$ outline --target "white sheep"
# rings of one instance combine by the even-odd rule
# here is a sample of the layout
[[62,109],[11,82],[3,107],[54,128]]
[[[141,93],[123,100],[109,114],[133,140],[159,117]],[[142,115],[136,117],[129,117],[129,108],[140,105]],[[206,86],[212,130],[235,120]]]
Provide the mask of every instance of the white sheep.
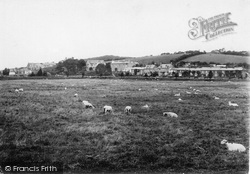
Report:
[[200,90],[196,90],[196,92],[202,92]]
[[180,98],[177,100],[182,101],[182,99]]
[[230,100],[229,102],[229,106],[233,106],[237,107],[239,105],[236,103],[232,103]]
[[19,92],[23,92],[24,91],[22,87],[21,89],[20,87]]
[[126,106],[124,110],[125,113],[127,114],[131,113],[132,109],[132,107],[130,106]]
[[242,144],[234,143],[228,143],[227,140],[223,139],[221,142],[221,144],[226,144],[227,147],[229,151],[235,151],[242,152],[246,151],[246,149]]
[[107,105],[106,105],[103,107],[104,111],[105,114],[109,112],[110,113],[114,112],[113,111],[112,107]]
[[219,99],[219,97],[214,96],[214,99]]
[[186,91],[187,94],[191,94],[191,92]]
[[78,94],[76,93],[75,92],[74,97],[78,97]]
[[17,89],[14,90],[16,91],[14,92],[19,93],[19,90]]
[[174,117],[177,118],[179,116],[175,113],[171,112],[164,112],[163,115],[164,116]]
[[176,94],[173,96],[180,96],[180,93]]
[[143,109],[149,109],[149,107],[146,103],[146,105],[142,106]]
[[83,100],[82,102],[86,109],[87,108],[95,108],[92,104],[87,101]]

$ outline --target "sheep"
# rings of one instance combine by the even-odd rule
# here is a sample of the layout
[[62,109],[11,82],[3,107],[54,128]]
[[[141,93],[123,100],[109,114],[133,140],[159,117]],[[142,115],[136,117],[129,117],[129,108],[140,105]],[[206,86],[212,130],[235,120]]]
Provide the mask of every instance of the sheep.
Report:
[[14,92],[19,93],[19,90],[17,89],[14,90],[16,91]]
[[149,107],[146,103],[146,105],[142,106],[143,109],[149,109]]
[[196,90],[196,92],[202,92],[200,90]]
[[21,89],[20,87],[19,92],[23,92],[24,91],[22,87]]
[[180,93],[176,94],[173,96],[180,96]]
[[92,104],[87,101],[83,100],[82,102],[86,109],[87,108],[95,108]]
[[74,97],[78,97],[78,94],[76,93],[75,92]]
[[229,106],[233,106],[237,107],[239,105],[236,103],[232,103],[230,100],[229,102]]
[[182,99],[180,98],[177,100],[182,101]]
[[214,96],[214,99],[219,99],[219,97]]
[[164,112],[163,115],[164,116],[174,117],[177,118],[179,116],[175,113],[171,112]]
[[113,111],[113,110],[111,106],[106,105],[102,108],[104,109],[104,114],[109,113],[107,112],[112,113]]
[[132,109],[132,107],[130,106],[126,106],[124,110],[125,113],[127,114],[131,113]]
[[191,92],[186,91],[187,94],[191,94]]
[[227,147],[229,151],[235,151],[242,152],[246,151],[246,149],[242,144],[234,143],[228,143],[227,140],[223,139],[221,142],[221,144],[226,144]]
[[65,87],[65,90],[67,90],[67,87]]

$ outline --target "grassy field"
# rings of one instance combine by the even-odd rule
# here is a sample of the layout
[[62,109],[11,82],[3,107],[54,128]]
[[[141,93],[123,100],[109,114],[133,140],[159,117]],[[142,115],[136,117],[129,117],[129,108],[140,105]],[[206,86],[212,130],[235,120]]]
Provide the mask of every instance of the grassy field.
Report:
[[[66,171],[166,171],[200,173],[200,171],[247,171],[249,159],[249,120],[248,116],[249,112],[249,85],[245,82],[171,81],[158,81],[106,79],[64,79],[60,80],[12,80],[0,81],[0,162],[45,162],[49,164],[56,162],[62,162]],[[222,139],[243,144],[247,149],[247,153],[227,152],[227,148],[219,143]],[[94,109],[85,109],[82,104],[73,97],[76,92],[81,100],[87,100],[97,107]],[[107,104],[113,107],[115,113],[104,115],[102,107]],[[161,114],[167,110],[178,114],[179,118],[170,118]],[[126,115],[123,110],[128,105],[132,106],[132,114]],[[228,101],[236,102],[240,107],[229,107]],[[17,93],[13,92],[17,88],[23,88],[25,92]],[[149,104],[150,110],[144,110],[140,107]],[[199,95],[192,92],[194,88],[200,90]],[[180,93],[181,97],[174,97],[175,93]],[[220,97],[215,101],[214,96]],[[191,94],[185,92],[190,90]]]
[[238,56],[232,55],[216,54],[210,53],[208,54],[203,54],[191,57],[184,60],[182,61],[191,62],[198,61],[202,62],[206,62],[208,63],[213,62],[222,64],[231,63],[250,63],[250,58],[246,56]]

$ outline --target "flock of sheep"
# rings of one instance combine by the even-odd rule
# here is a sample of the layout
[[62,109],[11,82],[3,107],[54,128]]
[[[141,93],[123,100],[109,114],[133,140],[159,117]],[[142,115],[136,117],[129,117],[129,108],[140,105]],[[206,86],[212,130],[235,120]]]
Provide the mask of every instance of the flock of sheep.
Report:
[[[226,145],[228,150],[231,151],[245,152],[246,150],[246,148],[244,146],[244,145],[236,143],[228,143],[228,141],[224,139],[221,142],[221,144],[225,144]],[[94,109],[95,107],[94,105],[89,102],[88,101],[79,99],[77,92],[74,96],[75,101],[82,102],[83,106],[87,109]],[[103,108],[103,110],[104,114],[113,113],[113,109],[112,106],[105,105]],[[176,113],[172,112],[163,112],[163,116],[174,117],[172,118],[177,118],[178,116]],[[131,114],[132,110],[132,107],[130,106],[126,106],[124,110],[125,113],[127,114]],[[236,107],[239,105],[235,103],[232,103],[230,100],[229,102],[229,106],[233,106]],[[149,110],[149,106],[147,104],[143,106],[142,105],[142,109]],[[25,91],[21,88],[19,89],[15,89],[16,94],[17,93]],[[194,89],[193,90],[194,94],[200,94],[197,92],[201,92],[200,90]],[[181,96],[180,92],[174,95],[175,96],[179,97]],[[193,92],[186,91],[187,94],[191,94]],[[219,97],[214,96],[214,99],[219,99]],[[179,98],[178,100],[182,100],[183,99]],[[67,90],[66,86],[65,89],[66,90]],[[192,87],[189,88],[192,89]],[[140,88],[139,91],[141,90]]]
[[[76,94],[78,93],[74,94],[74,98],[76,98],[76,101],[82,102],[83,106],[87,109],[89,108],[94,109],[95,107],[94,105],[89,102],[85,100],[82,101],[82,100],[78,98],[78,94]],[[111,113],[113,113],[113,109],[112,106],[105,105],[103,108],[103,110],[104,114]],[[166,116],[173,117],[177,118],[179,116],[175,113],[171,112],[163,112],[163,116]],[[127,114],[131,114],[132,110],[132,107],[130,106],[126,106],[124,110],[125,113]],[[142,105],[142,109],[149,110],[149,106],[147,104],[143,106]]]

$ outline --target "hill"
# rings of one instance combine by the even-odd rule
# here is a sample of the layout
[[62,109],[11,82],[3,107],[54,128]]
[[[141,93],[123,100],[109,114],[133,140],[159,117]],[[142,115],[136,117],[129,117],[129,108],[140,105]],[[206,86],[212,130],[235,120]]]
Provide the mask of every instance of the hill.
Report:
[[109,55],[101,56],[99,57],[89,58],[85,60],[102,60],[106,61],[115,60],[133,60],[139,62],[137,63],[146,64],[150,64],[153,60],[156,63],[164,63],[162,64],[170,63],[170,60],[174,59],[184,54],[168,54],[170,55],[165,55],[151,56],[135,57],[124,57]]
[[104,56],[96,57],[85,59],[88,60],[105,60],[103,61],[117,60],[131,59],[135,59],[132,57],[123,57],[111,55],[106,55]]
[[209,54],[204,54],[193,56],[183,60],[181,61],[189,62],[193,62],[197,61],[211,63],[209,62],[221,63],[219,64],[234,63],[246,63],[250,64],[250,57],[244,56],[227,55],[221,54],[207,53]]
[[140,57],[133,59],[142,64],[148,64],[152,62],[153,60],[156,63],[161,63],[166,64],[170,63],[170,61],[183,55],[184,54],[170,54],[168,55],[151,56],[148,56]]

